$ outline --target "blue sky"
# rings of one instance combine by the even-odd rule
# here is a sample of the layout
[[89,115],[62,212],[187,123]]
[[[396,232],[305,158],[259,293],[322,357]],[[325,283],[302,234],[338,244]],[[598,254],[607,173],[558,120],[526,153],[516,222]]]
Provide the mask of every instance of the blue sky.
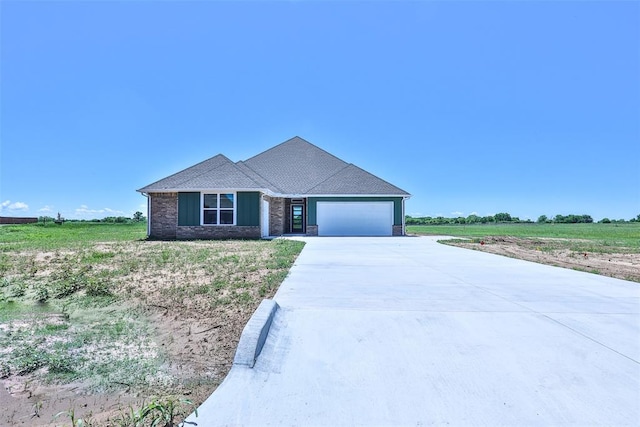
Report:
[[297,135],[401,187],[414,195],[407,203],[407,213],[416,216],[486,215],[501,212],[535,220],[539,215],[576,214],[629,219],[640,213],[640,1],[481,1],[345,2],[76,1],[46,2],[3,0],[0,4],[0,214],[16,216],[56,215],[80,219],[145,212],[146,199],[134,190],[219,153],[240,161]]

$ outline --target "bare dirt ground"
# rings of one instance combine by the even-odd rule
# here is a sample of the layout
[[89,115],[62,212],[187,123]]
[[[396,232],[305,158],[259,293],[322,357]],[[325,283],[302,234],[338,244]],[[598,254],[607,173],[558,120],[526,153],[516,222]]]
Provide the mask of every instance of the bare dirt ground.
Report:
[[[124,381],[117,390],[95,393],[81,383],[59,385],[40,382],[42,372],[24,375],[9,375],[0,380],[0,426],[73,426],[70,414],[63,414],[55,418],[56,414],[72,411],[75,419],[82,418],[84,426],[127,426],[132,424],[126,415],[150,402],[151,396],[174,396],[178,399],[189,399],[194,405],[183,406],[183,412],[188,415],[213,392],[229,371],[242,330],[262,299],[272,297],[280,281],[261,290],[270,280],[268,276],[287,270],[280,267],[264,268],[265,262],[255,262],[261,258],[274,258],[270,248],[264,245],[258,249],[240,247],[234,248],[232,242],[226,242],[219,255],[219,267],[233,276],[234,288],[212,289],[211,263],[207,261],[194,267],[187,261],[168,262],[150,269],[136,268],[118,287],[116,292],[125,304],[137,307],[143,317],[152,325],[155,344],[166,358],[161,374],[171,379],[169,387],[159,384],[157,390],[129,388]],[[55,265],[56,258],[70,255],[62,252],[57,254],[28,255],[42,264],[39,271],[50,274],[46,267]],[[135,256],[136,247],[127,248],[122,260],[116,257],[118,265]],[[117,245],[105,244],[92,250],[114,252],[120,250]],[[165,248],[165,243],[146,242],[137,246]],[[199,243],[190,241],[191,248],[196,250]]]
[[[168,354],[168,370],[174,378],[178,378],[180,383],[172,385],[171,390],[162,388],[146,395],[165,396],[169,394],[188,399],[197,405],[204,401],[222,381],[230,368],[241,332],[256,307],[249,306],[236,307],[226,306],[211,311],[183,309],[178,301],[173,302],[158,299],[158,306],[149,309],[148,315],[157,331],[156,343]],[[0,426],[71,426],[70,416],[63,414],[54,419],[58,413],[73,410],[75,418],[81,418],[89,421],[88,425],[129,425],[119,421],[123,413],[127,414],[132,409],[138,409],[151,400],[143,398],[140,391],[131,392],[127,386],[116,392],[91,393],[83,383],[60,385],[45,385],[32,376],[27,376],[3,380],[0,389]]]
[[531,239],[512,237],[487,237],[483,239],[474,239],[474,241],[458,239],[442,242],[447,244],[540,263],[583,271],[626,280],[640,282],[640,253],[606,253],[595,251],[588,251],[572,249],[572,246],[579,246],[583,242],[564,239]]

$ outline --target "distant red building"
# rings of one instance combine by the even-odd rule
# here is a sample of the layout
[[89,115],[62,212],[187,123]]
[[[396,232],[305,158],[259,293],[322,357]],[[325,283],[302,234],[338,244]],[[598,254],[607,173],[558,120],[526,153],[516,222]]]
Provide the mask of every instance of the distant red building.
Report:
[[0,224],[21,224],[36,223],[38,222],[38,218],[34,217],[4,217],[0,216]]

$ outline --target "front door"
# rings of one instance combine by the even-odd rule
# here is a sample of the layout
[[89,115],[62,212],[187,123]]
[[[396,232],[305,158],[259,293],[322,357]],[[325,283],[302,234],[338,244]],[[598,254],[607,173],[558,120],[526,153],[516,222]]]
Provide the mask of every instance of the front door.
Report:
[[304,221],[304,204],[291,204],[291,233],[304,233],[305,226]]

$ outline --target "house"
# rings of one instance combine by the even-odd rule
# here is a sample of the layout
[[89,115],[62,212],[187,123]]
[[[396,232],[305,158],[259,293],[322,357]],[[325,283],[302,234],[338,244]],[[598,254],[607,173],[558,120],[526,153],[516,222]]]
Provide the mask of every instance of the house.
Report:
[[221,154],[137,190],[148,198],[148,237],[163,239],[255,238],[293,234],[312,236],[404,236],[404,205],[410,194],[358,167],[336,157],[299,137],[295,137],[244,161],[234,162]]

